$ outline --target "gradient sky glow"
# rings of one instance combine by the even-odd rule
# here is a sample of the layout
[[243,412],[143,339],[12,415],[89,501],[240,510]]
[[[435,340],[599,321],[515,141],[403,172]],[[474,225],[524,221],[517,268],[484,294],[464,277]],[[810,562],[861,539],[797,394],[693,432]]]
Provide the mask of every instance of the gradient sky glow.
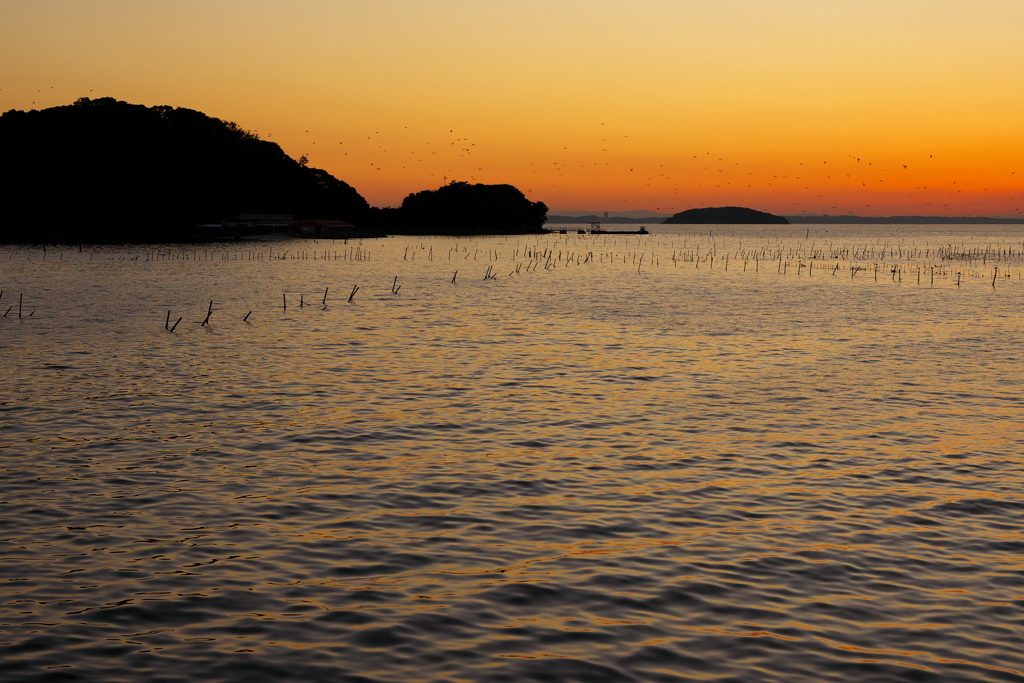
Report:
[[292,0],[0,0],[0,110],[44,108],[104,96],[141,104],[184,106],[237,123],[350,183],[374,205],[397,205],[408,192],[437,187],[446,179],[512,183],[553,209],[681,211],[686,208],[734,204],[780,213],[983,215],[1021,216],[1024,206],[1024,3],[1020,0],[928,1],[820,0],[515,0]]

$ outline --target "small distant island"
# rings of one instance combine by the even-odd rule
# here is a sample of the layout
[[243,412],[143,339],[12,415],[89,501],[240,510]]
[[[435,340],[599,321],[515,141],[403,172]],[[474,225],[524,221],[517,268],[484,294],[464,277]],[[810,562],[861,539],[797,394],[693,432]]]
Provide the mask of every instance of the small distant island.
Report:
[[0,115],[0,145],[11,172],[5,180],[4,220],[0,222],[0,242],[150,242],[213,239],[252,234],[254,230],[291,231],[298,235],[366,236],[384,233],[433,234],[539,233],[546,219],[547,208],[542,202],[532,202],[511,185],[489,185],[454,182],[437,189],[410,194],[399,208],[374,208],[350,185],[321,169],[310,167],[306,158],[292,159],[278,146],[235,124],[190,109],[132,104],[110,98],[82,98],[70,105],[30,111],[11,110]]
[[725,207],[696,208],[677,213],[661,222],[664,224],[788,224],[786,217],[759,211],[750,208],[729,206]]

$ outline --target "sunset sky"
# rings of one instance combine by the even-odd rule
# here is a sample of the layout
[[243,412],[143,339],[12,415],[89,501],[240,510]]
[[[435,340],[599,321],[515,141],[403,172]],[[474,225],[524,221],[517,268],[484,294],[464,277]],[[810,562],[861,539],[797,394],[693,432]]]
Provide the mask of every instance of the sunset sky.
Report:
[[557,210],[673,212],[700,206],[741,205],[778,213],[985,215],[1020,216],[1024,208],[1024,8],[1022,0],[835,1],[809,0],[364,0],[0,0],[0,110],[44,108],[91,96],[192,108],[241,125],[350,183],[374,205],[398,205],[406,194],[454,180],[513,184]]

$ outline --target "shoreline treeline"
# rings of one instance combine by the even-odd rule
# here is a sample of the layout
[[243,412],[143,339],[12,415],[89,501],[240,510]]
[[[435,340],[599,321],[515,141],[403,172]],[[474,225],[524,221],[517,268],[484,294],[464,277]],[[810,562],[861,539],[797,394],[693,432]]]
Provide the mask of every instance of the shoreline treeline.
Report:
[[374,209],[352,186],[321,169],[309,167],[305,159],[293,160],[278,146],[235,124],[190,109],[132,104],[111,98],[81,99],[70,105],[30,111],[10,110],[0,116],[0,144],[10,171],[4,185],[6,200],[0,228],[0,242],[139,242],[180,241],[196,238],[196,227],[241,214],[288,214],[299,220],[307,218],[338,219],[364,229],[402,233],[427,233],[538,232],[545,221],[547,209],[541,202],[531,202],[513,186],[456,183],[410,195],[399,209]]

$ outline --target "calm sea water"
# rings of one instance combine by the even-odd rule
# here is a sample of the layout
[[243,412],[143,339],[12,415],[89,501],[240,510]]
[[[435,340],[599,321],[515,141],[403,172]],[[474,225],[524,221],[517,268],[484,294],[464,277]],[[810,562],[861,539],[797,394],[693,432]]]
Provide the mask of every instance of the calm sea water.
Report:
[[489,681],[1024,681],[1024,229],[1020,226],[800,226],[656,226],[651,236],[547,236],[99,248],[0,248],[0,483],[0,680],[13,681]]

